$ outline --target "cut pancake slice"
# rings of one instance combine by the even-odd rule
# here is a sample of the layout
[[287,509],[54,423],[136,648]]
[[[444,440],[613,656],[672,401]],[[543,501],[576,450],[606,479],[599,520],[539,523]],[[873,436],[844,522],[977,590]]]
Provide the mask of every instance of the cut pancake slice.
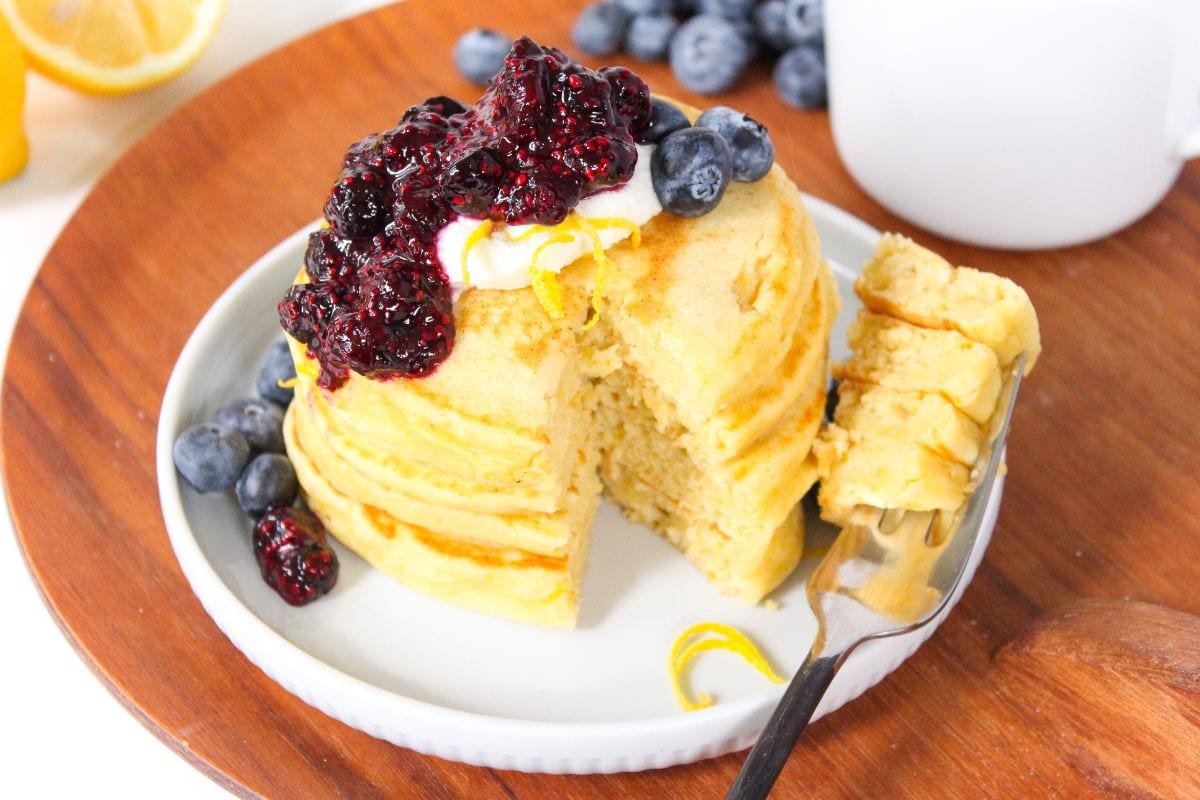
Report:
[[989,348],[971,340],[957,331],[925,329],[897,319],[871,313],[863,310],[849,329],[849,340],[853,355],[846,361],[834,365],[833,372],[838,379],[879,385],[905,391],[940,392],[958,408],[978,422],[985,422],[994,410],[1001,385],[1000,369],[995,353]]
[[841,428],[831,428],[825,432],[816,450],[822,476],[818,499],[824,518],[839,525],[844,524],[854,507],[860,504],[883,508],[901,508],[915,510],[955,510],[964,500],[970,469],[960,463],[943,458],[924,446],[908,441],[871,436],[871,431],[851,432]]
[[753,604],[775,588],[799,562],[803,541],[803,518],[796,512],[800,500],[816,480],[816,464],[810,455],[824,409],[826,376],[824,357],[811,366],[805,389],[769,430],[733,457],[712,461],[688,444],[696,441],[677,418],[669,417],[669,403],[633,369],[615,371],[598,389],[596,399],[602,475],[607,492],[634,521],[647,525],[675,545],[723,592]]
[[954,510],[963,500],[971,466],[977,456],[984,436],[981,427],[936,393],[898,391],[878,386],[844,383],[839,388],[839,399],[834,421],[822,433],[814,449],[822,478],[818,501],[826,519],[842,525],[855,504],[918,510]]
[[965,501],[972,469],[983,444],[986,425],[994,412],[1001,384],[1001,370],[1023,351],[1030,353],[1030,365],[1040,350],[1037,319],[1026,293],[1008,279],[966,268],[954,268],[942,258],[901,236],[886,234],[855,285],[865,307],[848,331],[852,356],[832,369],[841,381],[835,418],[821,433],[814,447],[821,483],[818,500],[823,518],[842,525],[856,505],[903,509],[954,511]]
[[875,385],[844,382],[839,387],[834,423],[841,428],[858,431],[871,431],[872,436],[914,442],[945,458],[970,466],[978,457],[984,434],[980,425],[955,407],[939,393],[898,391]]
[[1008,278],[967,267],[955,267],[938,255],[898,234],[884,234],[873,258],[865,266],[855,285],[856,292],[867,308],[924,327],[959,331],[970,339],[992,348],[1002,366],[1007,366],[1023,351],[1028,352],[1026,375],[1031,370],[1041,350],[1038,322],[1035,311],[1025,291]]

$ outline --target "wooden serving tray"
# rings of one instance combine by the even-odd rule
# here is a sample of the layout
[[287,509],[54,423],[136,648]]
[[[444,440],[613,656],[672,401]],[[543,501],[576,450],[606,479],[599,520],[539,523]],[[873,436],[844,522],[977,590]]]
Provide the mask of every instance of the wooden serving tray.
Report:
[[[32,573],[65,634],[104,683],[152,731],[219,783],[244,797],[558,798],[721,797],[739,767],[739,755],[635,775],[571,777],[503,773],[419,756],[334,722],[284,691],[247,662],[207,618],[177,568],[159,513],[154,472],[154,439],[160,400],[176,356],[199,317],[239,272],[287,235],[318,215],[344,148],[365,133],[390,127],[407,105],[437,93],[472,99],[478,91],[456,76],[449,53],[458,34],[477,23],[567,46],[579,2],[557,3],[552,12],[526,0],[461,3],[412,0],[322,30],[253,64],[196,98],[129,151],[98,184],[54,246],[33,285],[15,330],[0,407],[3,468],[11,510]],[[886,230],[904,231],[952,259],[1009,275],[1027,288],[1039,311],[1046,351],[1016,410],[1005,505],[989,554],[962,603],[927,645],[877,688],[812,728],[786,768],[774,797],[1200,796],[1198,682],[1200,527],[1200,163],[1191,163],[1159,209],[1122,233],[1090,246],[1019,255],[952,244],[910,227],[862,194],[837,159],[826,114],[783,108],[760,67],[720,102],[747,110],[770,127],[782,162],[799,185]],[[712,103],[680,89],[663,65],[634,65],[655,88],[698,106]],[[1117,601],[1091,601],[1026,629],[1042,612],[1084,597],[1132,598],[1176,609]]]

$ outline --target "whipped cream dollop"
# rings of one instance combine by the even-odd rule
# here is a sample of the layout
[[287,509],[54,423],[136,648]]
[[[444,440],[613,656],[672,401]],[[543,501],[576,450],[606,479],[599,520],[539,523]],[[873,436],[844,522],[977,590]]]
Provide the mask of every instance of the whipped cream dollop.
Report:
[[[631,228],[604,223],[616,220],[641,226],[663,210],[650,181],[650,160],[655,146],[637,145],[638,160],[631,178],[619,187],[603,191],[581,200],[565,222],[549,228],[535,225],[496,225],[486,236],[471,238],[487,222],[459,215],[441,229],[437,237],[437,255],[450,283],[455,300],[466,288],[515,289],[531,286],[535,256],[537,270],[557,273],[579,258],[593,252],[593,239],[571,222],[571,216],[597,222],[593,226],[605,250],[632,235]],[[469,281],[463,279],[464,250]],[[563,239],[547,244],[550,239]]]

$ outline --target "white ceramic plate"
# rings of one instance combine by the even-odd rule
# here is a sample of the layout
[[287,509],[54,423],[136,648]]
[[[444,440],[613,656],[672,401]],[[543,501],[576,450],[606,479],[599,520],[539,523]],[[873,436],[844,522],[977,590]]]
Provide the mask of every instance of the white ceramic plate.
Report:
[[[698,621],[718,621],[736,626],[757,641],[779,672],[790,675],[800,665],[813,639],[816,624],[803,595],[809,560],[774,595],[782,607],[773,611],[721,597],[681,555],[651,532],[626,522],[613,506],[604,503],[596,520],[578,630],[544,630],[455,608],[416,593],[377,572],[342,547],[339,583],[331,594],[304,609],[287,606],[260,579],[250,545],[250,521],[229,493],[200,495],[181,483],[173,467],[171,451],[176,434],[234,398],[253,394],[253,380],[265,350],[280,336],[274,308],[302,259],[308,231],[301,231],[274,248],[235,282],[204,317],[181,354],[163,399],[157,441],[158,482],[166,526],[182,570],[212,619],[251,661],[292,693],[334,718],[401,746],[449,759],[505,769],[565,773],[633,771],[685,763],[748,747],[783,693],[731,653],[716,651],[701,657],[691,671],[691,686],[712,692],[720,702],[710,709],[683,714],[675,705],[667,670],[667,653],[677,634]],[[835,358],[845,354],[845,328],[858,307],[851,288],[854,271],[872,252],[879,232],[830,204],[811,197],[805,199],[819,229],[825,256],[834,264],[844,305],[833,334]],[[815,715],[828,714],[875,684],[916,650],[936,626],[915,633],[865,645],[850,656]],[[982,536],[991,537],[1001,492],[995,492]],[[810,524],[810,544],[832,534],[825,526]]]

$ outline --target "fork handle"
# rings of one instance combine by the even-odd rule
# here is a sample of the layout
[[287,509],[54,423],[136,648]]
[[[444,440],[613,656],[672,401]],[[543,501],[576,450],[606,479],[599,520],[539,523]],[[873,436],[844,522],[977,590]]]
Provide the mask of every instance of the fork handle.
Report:
[[795,743],[808,723],[831,683],[839,665],[841,653],[814,658],[810,656],[793,677],[781,701],[748,756],[724,800],[761,800],[767,797],[779,774],[790,755]]

